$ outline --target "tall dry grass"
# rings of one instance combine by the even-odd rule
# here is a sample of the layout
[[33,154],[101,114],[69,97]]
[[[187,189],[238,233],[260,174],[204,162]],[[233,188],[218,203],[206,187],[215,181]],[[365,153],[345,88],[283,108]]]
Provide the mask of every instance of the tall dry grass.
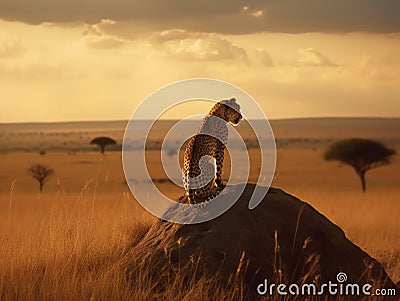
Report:
[[[0,203],[1,208],[0,221],[0,300],[154,300],[154,298],[164,300],[204,300],[212,296],[222,300],[238,300],[242,294],[237,288],[226,290],[216,288],[215,279],[195,279],[191,270],[179,272],[180,277],[173,277],[162,283],[156,279],[151,279],[151,267],[142,267],[137,278],[128,280],[126,276],[116,265],[133,245],[142,238],[155,220],[132,200],[129,194],[97,196],[84,188],[79,195],[66,195],[60,192],[56,195],[44,194],[35,197],[14,195],[13,188],[7,203],[3,197]],[[160,290],[161,287],[168,287],[168,290]]]
[[[0,300],[203,300],[211,298],[217,300],[240,300],[243,296],[243,288],[239,281],[227,288],[217,288],[215,279],[195,279],[191,270],[181,271],[174,276],[167,279],[160,276],[158,280],[151,277],[151,267],[142,267],[135,279],[128,280],[115,266],[132,246],[143,236],[154,219],[135,203],[129,193],[113,194],[96,194],[88,189],[86,185],[80,194],[66,194],[60,189],[56,194],[20,195],[12,187],[9,195],[0,198]],[[338,194],[334,195],[311,191],[297,194],[330,218],[346,230],[347,236],[382,262],[390,276],[396,281],[400,281],[400,223],[398,215],[400,205],[397,200],[397,194],[389,192],[385,195]],[[160,290],[161,286],[169,289]]]
[[393,190],[381,191],[373,191],[365,193],[358,191],[351,192],[338,190],[334,193],[330,193],[314,190],[316,191],[295,191],[295,195],[310,203],[318,210],[343,229],[350,240],[359,246],[370,255],[377,259],[395,282],[400,281],[400,204],[397,191]]
[[138,213],[133,219],[131,215],[135,212],[134,203],[126,198],[116,196],[108,201],[102,200],[96,200],[96,205],[93,209],[93,195],[83,191],[82,196],[44,195],[26,197],[10,196],[9,210],[1,210],[0,222],[1,226],[0,243],[2,247],[0,253],[0,299],[17,300],[43,299],[48,300],[60,299],[79,300],[118,297],[128,296],[129,291],[121,289],[120,279],[111,279],[106,276],[108,268],[117,258],[121,257],[135,235],[136,224],[143,222]]

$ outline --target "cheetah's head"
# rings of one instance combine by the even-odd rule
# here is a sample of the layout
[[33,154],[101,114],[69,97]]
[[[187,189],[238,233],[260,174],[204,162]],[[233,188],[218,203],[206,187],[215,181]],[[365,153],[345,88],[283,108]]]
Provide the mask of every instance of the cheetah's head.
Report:
[[233,125],[237,125],[241,120],[242,119],[242,115],[240,109],[240,105],[237,103],[235,98],[230,98],[232,99],[223,100],[220,102],[224,107],[224,116],[225,121],[232,123]]

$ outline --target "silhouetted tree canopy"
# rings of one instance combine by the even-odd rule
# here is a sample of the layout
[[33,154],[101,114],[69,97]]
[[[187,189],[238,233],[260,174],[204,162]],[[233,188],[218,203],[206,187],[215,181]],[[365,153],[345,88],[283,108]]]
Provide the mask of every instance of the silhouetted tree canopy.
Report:
[[104,154],[105,150],[105,148],[107,145],[111,145],[116,144],[116,141],[114,139],[107,137],[96,137],[89,143],[91,144],[95,144],[99,146],[100,148],[101,154]]
[[44,184],[49,180],[49,177],[55,172],[51,169],[50,169],[43,165],[39,164],[34,164],[27,170],[29,175],[30,175],[39,182],[39,191],[42,192]]
[[390,163],[390,158],[397,153],[396,151],[387,147],[378,141],[356,138],[339,141],[330,146],[330,147],[324,155],[324,160],[337,160],[354,168],[361,181],[362,189],[365,193],[366,188],[365,179],[365,173],[369,170]]

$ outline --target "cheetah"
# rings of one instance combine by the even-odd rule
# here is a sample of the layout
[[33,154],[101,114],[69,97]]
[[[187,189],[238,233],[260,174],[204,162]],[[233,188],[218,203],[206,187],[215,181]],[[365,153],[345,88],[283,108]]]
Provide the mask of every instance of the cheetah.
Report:
[[184,162],[182,170],[184,186],[189,203],[198,203],[210,200],[217,196],[224,186],[222,179],[222,172],[224,157],[224,152],[228,138],[228,128],[226,122],[236,126],[242,118],[240,107],[235,98],[230,99],[223,100],[215,104],[207,115],[203,120],[199,129],[196,135],[189,139],[186,148],[184,156]]

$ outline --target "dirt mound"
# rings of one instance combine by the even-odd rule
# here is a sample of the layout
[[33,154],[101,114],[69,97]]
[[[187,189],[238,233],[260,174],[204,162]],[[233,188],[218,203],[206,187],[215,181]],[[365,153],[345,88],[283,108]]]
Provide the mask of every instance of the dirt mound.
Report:
[[[248,203],[256,185],[248,184],[240,198],[229,211],[215,219],[204,223],[192,225],[184,225],[161,221],[155,224],[141,241],[128,252],[122,264],[130,275],[138,272],[140,266],[151,267],[153,277],[169,275],[190,265],[196,268],[192,271],[199,276],[204,275],[208,277],[218,275],[219,283],[226,285],[236,277],[240,277],[245,282],[245,293],[253,298],[257,295],[257,286],[268,278],[268,283],[281,283],[292,284],[314,283],[318,285],[331,281],[337,284],[338,273],[345,273],[347,277],[346,283],[362,284],[369,283],[375,288],[394,288],[395,285],[379,263],[346,238],[343,231],[310,205],[279,189],[271,188],[260,205],[252,210],[248,210]],[[240,185],[228,188],[227,196],[241,188]],[[172,207],[167,214],[182,214]]]

